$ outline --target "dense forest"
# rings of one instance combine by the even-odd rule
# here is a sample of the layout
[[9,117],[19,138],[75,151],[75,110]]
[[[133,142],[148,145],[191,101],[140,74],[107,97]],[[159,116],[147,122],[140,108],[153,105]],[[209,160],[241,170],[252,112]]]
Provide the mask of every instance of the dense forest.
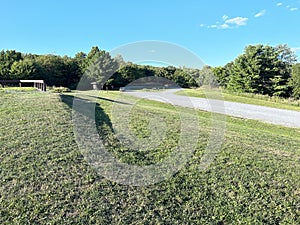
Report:
[[255,93],[272,96],[289,97],[300,98],[300,63],[296,63],[296,57],[293,51],[286,45],[271,46],[258,44],[260,45],[250,45],[245,48],[244,52],[235,59],[224,66],[215,67],[205,66],[201,69],[191,68],[180,68],[172,66],[164,67],[156,67],[148,65],[140,65],[129,62],[125,62],[121,56],[112,57],[109,53],[96,47],[92,47],[89,53],[79,52],[74,57],[51,55],[24,54],[13,50],[0,51],[0,80],[9,79],[43,79],[49,86],[62,86],[76,89],[77,85],[81,78],[85,79],[85,85],[80,88],[90,88],[90,83],[96,81],[102,87],[104,86],[116,89],[125,86],[139,78],[151,76],[163,77],[173,81],[184,88],[198,87],[203,85],[218,86],[234,92],[242,92]]

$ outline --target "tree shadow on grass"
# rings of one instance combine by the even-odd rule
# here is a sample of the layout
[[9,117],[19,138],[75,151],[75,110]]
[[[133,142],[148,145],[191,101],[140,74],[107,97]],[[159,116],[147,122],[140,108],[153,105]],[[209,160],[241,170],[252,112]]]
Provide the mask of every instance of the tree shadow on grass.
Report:
[[[132,213],[136,213],[135,208],[139,206],[139,204],[136,199],[145,198],[145,201],[151,202],[145,194],[143,188],[123,185],[108,180],[98,179],[95,183],[91,184],[88,188],[84,187],[83,198],[87,200],[88,207],[94,207],[95,212],[91,212],[90,216],[95,216],[97,211],[97,218],[101,217],[102,224],[111,224],[115,222],[114,217],[122,214],[129,218],[127,222],[133,220],[131,217]],[[90,117],[89,120],[94,120],[96,124],[100,138],[103,139],[107,139],[107,133],[114,134],[112,123],[109,117],[99,103],[93,102],[83,98],[61,94],[60,97],[61,101],[69,107],[73,112],[81,114],[85,117]],[[153,190],[153,197],[156,196],[161,195],[161,189],[165,190],[164,183]],[[136,160],[144,159],[143,153],[136,152],[141,155]],[[102,131],[103,127],[107,128],[106,133]],[[144,214],[141,214],[140,218],[143,218]],[[93,108],[94,114],[90,112]],[[114,147],[118,148],[118,143]],[[90,198],[92,202],[89,203]],[[100,99],[104,101],[106,99]]]
[[103,144],[107,149],[117,157],[123,154],[119,151],[122,144],[119,142],[110,117],[101,106],[100,104],[95,101],[98,100],[112,102],[117,105],[116,107],[123,105],[131,105],[130,103],[122,102],[104,98],[92,96],[85,95],[81,96],[73,96],[61,94],[60,97],[61,101],[67,105],[72,111],[72,120],[74,133],[77,143],[90,142],[93,147],[97,146],[97,143]]
[[115,100],[110,99],[97,96],[87,95],[85,96],[89,96],[87,97],[97,99],[99,100],[103,100],[115,103],[129,105],[133,105],[129,103],[128,103]]
[[[80,149],[85,149],[88,145],[90,150],[91,149],[103,148],[107,150],[114,158],[118,158],[122,162],[135,165],[150,165],[160,160],[162,156],[160,148],[154,148],[144,149],[143,145],[139,146],[133,144],[136,139],[128,139],[128,133],[123,129],[127,129],[128,123],[130,123],[130,115],[118,115],[119,112],[122,114],[124,107],[130,107],[131,103],[116,101],[100,97],[83,95],[82,97],[78,96],[73,96],[61,94],[60,97],[62,102],[64,102],[72,111],[72,120],[74,128],[74,133],[76,140],[80,147]],[[101,102],[100,104],[95,101],[100,99],[102,102],[105,101],[112,102],[119,111],[116,117],[128,116],[128,118],[118,124],[113,126],[111,119],[101,106]],[[115,130],[116,127],[125,132],[120,134],[120,131]],[[93,153],[92,149],[90,155],[96,153],[96,149]]]
[[[109,117],[105,112],[103,108],[101,108],[100,104],[94,101],[76,96],[76,97],[68,95],[60,94],[60,99],[65,105],[69,107],[72,112],[72,116],[74,116],[74,112],[77,116],[80,115],[88,121],[94,121],[99,137],[103,140],[105,139],[108,133],[113,133],[112,123]],[[108,180],[96,170],[97,175],[95,179],[95,183],[91,184],[89,187],[90,190],[87,190],[81,193],[81,194],[87,198],[90,198],[91,192],[98,197],[92,201],[96,202],[102,205],[101,209],[97,208],[99,211],[101,219],[104,224],[112,224],[112,219],[111,215],[115,207],[114,202],[107,199],[109,195],[112,199],[116,198],[116,194],[112,187],[112,183]],[[89,160],[85,157],[88,156],[82,152],[81,152],[90,166]],[[87,126],[87,136],[90,128]],[[107,131],[103,132],[103,127],[105,127]],[[81,125],[84,125],[84,120],[83,120]],[[82,132],[85,132],[84,128]],[[77,125],[73,124],[75,127]],[[77,121],[73,121],[73,123]],[[126,193],[126,189],[124,192]]]
[[[89,99],[82,98],[80,97],[61,94],[60,97],[61,101],[66,104],[69,108],[85,116],[89,117],[89,119],[94,120],[96,124],[97,128],[104,126],[102,125],[107,125],[107,127],[109,127],[111,132],[113,132],[112,123],[109,117],[104,111],[101,107],[99,103],[90,101]],[[109,99],[92,96],[88,96],[91,97],[111,102],[114,100]],[[94,112],[90,111],[94,109]]]

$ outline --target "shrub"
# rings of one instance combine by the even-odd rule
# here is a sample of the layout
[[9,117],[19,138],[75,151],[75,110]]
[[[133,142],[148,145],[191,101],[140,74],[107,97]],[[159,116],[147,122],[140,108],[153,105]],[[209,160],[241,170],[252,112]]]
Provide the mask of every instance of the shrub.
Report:
[[69,88],[65,87],[54,87],[52,88],[48,91],[55,93],[72,92],[71,91]]

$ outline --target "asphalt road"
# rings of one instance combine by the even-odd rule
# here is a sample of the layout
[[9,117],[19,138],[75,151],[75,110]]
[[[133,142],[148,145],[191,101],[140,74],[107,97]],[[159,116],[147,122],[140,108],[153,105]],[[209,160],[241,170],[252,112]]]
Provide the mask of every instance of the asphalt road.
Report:
[[285,126],[288,127],[300,128],[300,112],[298,111],[279,109],[269,107],[225,101],[201,98],[182,96],[173,94],[181,89],[172,89],[165,91],[153,91],[149,92],[137,91],[129,91],[123,92],[140,98],[151,99],[172,104],[174,105],[192,108],[200,109],[206,111],[220,113],[236,117],[244,118],[262,121],[267,123]]

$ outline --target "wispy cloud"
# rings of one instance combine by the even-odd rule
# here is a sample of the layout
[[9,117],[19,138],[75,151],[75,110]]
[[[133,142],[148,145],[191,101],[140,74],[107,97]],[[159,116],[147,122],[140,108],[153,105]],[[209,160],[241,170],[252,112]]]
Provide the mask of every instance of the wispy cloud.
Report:
[[300,51],[300,47],[295,47],[291,48],[291,50],[295,52]]
[[[299,9],[296,7],[294,7],[290,5],[287,5],[284,7],[290,11],[296,11]],[[284,4],[280,2],[280,3],[275,4],[278,6],[284,6]]]
[[[202,24],[200,24],[200,27],[204,28],[204,27],[208,28],[219,29],[227,29],[238,28],[238,27],[247,25],[247,21],[250,20],[246,17],[242,17],[238,16],[238,17],[231,18],[227,15],[225,13],[222,17],[222,22],[218,21],[214,24],[210,25]],[[265,10],[264,10],[259,13],[265,13]]]
[[260,12],[256,13],[254,17],[258,18],[259,17],[264,16],[266,12],[266,10],[261,10]]
[[219,21],[212,25],[210,25],[200,24],[200,27],[205,27],[209,28],[222,29],[236,28],[238,27],[247,25],[248,18],[244,17],[240,17],[230,18],[226,15],[223,15],[222,18],[223,22],[221,24]]
[[228,19],[225,21],[225,24],[230,24],[238,26],[245,26],[247,24],[248,18],[244,17],[234,17],[236,18]]
[[223,15],[222,19],[225,21],[226,20],[229,18],[227,15]]
[[225,23],[219,26],[220,29],[225,29],[230,28],[228,24]]

